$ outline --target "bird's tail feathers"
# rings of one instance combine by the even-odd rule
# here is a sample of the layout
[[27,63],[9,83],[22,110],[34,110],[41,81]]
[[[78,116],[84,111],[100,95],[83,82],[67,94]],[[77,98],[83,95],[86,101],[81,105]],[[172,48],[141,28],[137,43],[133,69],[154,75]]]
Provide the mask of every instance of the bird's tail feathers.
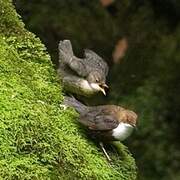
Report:
[[77,100],[73,97],[69,97],[67,95],[64,99],[63,105],[64,104],[66,106],[75,108],[76,111],[80,114],[81,114],[81,115],[85,113],[87,109],[87,106],[83,104]]
[[64,41],[60,41],[59,44],[58,48],[59,50],[59,58],[60,62],[62,60],[66,62],[67,61],[74,56],[73,50],[72,47],[70,40],[62,40]]

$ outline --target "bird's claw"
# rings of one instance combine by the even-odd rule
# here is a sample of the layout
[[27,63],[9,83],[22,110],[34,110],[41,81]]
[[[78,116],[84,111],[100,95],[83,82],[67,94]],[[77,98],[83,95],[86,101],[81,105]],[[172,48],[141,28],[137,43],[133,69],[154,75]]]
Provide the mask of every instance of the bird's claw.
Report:
[[64,110],[68,109],[67,108],[67,106],[62,104],[60,104],[60,108]]

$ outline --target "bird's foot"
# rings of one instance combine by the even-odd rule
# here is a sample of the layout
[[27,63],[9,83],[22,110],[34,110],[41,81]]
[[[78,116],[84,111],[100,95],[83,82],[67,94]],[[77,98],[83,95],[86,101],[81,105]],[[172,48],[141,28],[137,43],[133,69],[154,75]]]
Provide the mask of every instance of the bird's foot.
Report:
[[66,110],[68,106],[61,104],[59,105],[61,109]]

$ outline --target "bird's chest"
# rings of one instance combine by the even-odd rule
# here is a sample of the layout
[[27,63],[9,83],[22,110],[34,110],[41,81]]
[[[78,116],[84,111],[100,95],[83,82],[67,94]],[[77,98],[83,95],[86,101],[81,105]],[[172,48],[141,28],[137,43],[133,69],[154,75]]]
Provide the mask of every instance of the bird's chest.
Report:
[[87,80],[81,80],[79,83],[82,88],[88,91],[93,91],[93,89],[90,85]]
[[133,127],[128,124],[120,123],[117,128],[116,128],[112,130],[106,131],[108,130],[103,131],[97,130],[90,130],[89,133],[92,138],[100,141],[121,141],[125,140],[128,136],[130,136],[133,130]]
[[113,129],[112,132],[112,136],[117,140],[121,141],[125,140],[128,136],[130,136],[133,130],[133,127],[131,125],[124,123],[120,123],[117,128]]

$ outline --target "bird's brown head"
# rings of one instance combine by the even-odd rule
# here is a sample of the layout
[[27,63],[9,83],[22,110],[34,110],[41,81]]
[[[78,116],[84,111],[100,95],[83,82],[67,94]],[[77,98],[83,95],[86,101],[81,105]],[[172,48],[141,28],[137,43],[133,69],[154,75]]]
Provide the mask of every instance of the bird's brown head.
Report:
[[137,120],[137,116],[138,117],[136,113],[130,110],[128,110],[124,109],[124,110],[119,111],[118,116],[120,121],[126,123],[130,124],[131,126],[136,127]]
[[106,88],[108,88],[108,87],[105,82],[106,78],[106,75],[104,74],[100,71],[94,71],[92,72],[91,72],[87,78],[88,81],[92,87],[93,88],[97,90],[97,91],[101,91],[104,95],[106,95],[106,91],[105,93]]

